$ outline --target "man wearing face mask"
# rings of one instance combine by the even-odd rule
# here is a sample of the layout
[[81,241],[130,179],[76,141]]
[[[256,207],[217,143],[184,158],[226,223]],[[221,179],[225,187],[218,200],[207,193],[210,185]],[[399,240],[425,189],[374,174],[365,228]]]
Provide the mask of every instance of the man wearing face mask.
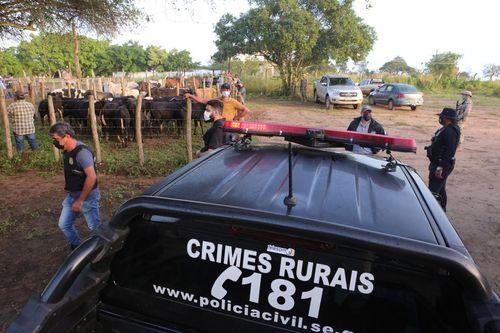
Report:
[[75,227],[75,222],[78,217],[83,215],[90,230],[96,229],[100,223],[99,205],[100,197],[100,191],[98,186],[95,160],[94,155],[90,148],[81,142],[75,139],[75,132],[69,124],[64,122],[59,122],[51,126],[49,133],[52,137],[54,146],[64,151],[64,166],[65,188],[67,194],[62,204],[62,209],[58,225],[68,240],[71,251],[80,244],[80,238]]
[[[218,99],[223,103],[223,111],[222,115],[225,119],[230,120],[242,120],[250,111],[246,106],[235,99],[230,97],[231,89],[230,85],[227,83],[221,84],[221,92],[222,96]],[[205,104],[210,100],[208,99],[204,99],[198,96],[193,95],[187,92],[184,96],[187,98],[191,98],[197,102]]]
[[[372,118],[372,110],[370,106],[364,105],[361,110],[361,116],[353,119],[353,120],[348,127],[347,130],[350,131],[365,133],[387,135],[382,125]],[[346,146],[346,150],[349,150],[359,154],[364,154],[368,155],[375,154],[381,149],[377,148],[370,148],[364,147],[357,145],[350,145]]]
[[454,169],[455,161],[455,153],[459,142],[460,134],[460,129],[457,123],[457,113],[455,109],[445,107],[439,115],[439,123],[443,126],[437,130],[431,140],[431,145],[425,148],[427,151],[427,156],[430,160],[429,169],[429,188],[431,192],[440,196],[441,200],[441,205],[444,211],[446,211],[447,200],[446,187],[446,182],[448,177]]
[[212,127],[203,135],[204,146],[201,150],[196,153],[196,157],[200,157],[205,155],[209,153],[213,150],[222,146],[225,142],[225,134],[223,131],[223,127],[225,120],[222,116],[223,109],[224,105],[219,99],[215,99],[207,101],[206,109],[204,113],[204,121],[212,121],[213,123]]

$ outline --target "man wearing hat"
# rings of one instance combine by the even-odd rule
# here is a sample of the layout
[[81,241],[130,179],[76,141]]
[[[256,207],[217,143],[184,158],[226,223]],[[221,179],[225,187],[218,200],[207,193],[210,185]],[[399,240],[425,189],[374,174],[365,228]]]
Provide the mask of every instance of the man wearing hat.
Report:
[[8,106],[7,111],[12,123],[14,138],[15,136],[16,149],[20,154],[24,149],[24,139],[26,138],[28,141],[32,150],[36,150],[38,147],[37,141],[35,135],[35,127],[34,122],[35,110],[33,105],[29,102],[25,101],[25,97],[22,90],[17,90],[14,96],[14,102]]
[[462,98],[462,102],[459,104],[457,101],[457,119],[461,132],[460,136],[459,147],[463,144],[464,138],[464,130],[467,117],[469,113],[472,109],[472,95],[471,91],[465,90],[461,92]]
[[[365,133],[387,135],[382,125],[372,118],[372,108],[368,105],[364,105],[361,109],[361,116],[353,119],[353,120],[348,127],[347,130],[350,131]],[[362,147],[358,145],[348,145],[345,149],[361,154],[366,154],[368,155],[375,154],[381,149],[377,148],[372,148]]]
[[426,147],[428,157],[430,161],[429,168],[429,188],[433,194],[441,196],[441,205],[444,211],[446,211],[447,200],[446,187],[446,182],[448,177],[454,169],[455,161],[455,153],[459,142],[460,134],[460,129],[457,123],[457,113],[455,109],[445,107],[439,115],[439,122],[442,126],[434,135],[431,140],[432,142],[430,146]]
[[[220,98],[224,105],[223,112],[222,116],[227,120],[242,120],[250,111],[246,106],[235,99],[230,97],[231,91],[231,86],[227,83],[221,84],[221,92],[222,96]],[[192,99],[199,103],[207,104],[210,99],[205,99],[201,97],[187,93],[183,96]]]

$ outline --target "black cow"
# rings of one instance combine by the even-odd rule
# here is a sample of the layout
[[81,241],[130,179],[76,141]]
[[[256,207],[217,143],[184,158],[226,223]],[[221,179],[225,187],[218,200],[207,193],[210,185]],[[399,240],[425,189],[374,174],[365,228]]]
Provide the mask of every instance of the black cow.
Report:
[[[54,111],[55,111],[56,119],[61,119],[63,114],[63,110],[62,99],[61,95],[49,93],[48,95],[52,95],[53,99]],[[48,98],[46,99],[41,100],[38,106],[38,114],[39,114],[42,125],[44,125],[44,121],[45,117],[48,117]],[[47,118],[47,123],[49,123],[49,121]]]
[[107,138],[111,135],[116,135],[118,141],[122,143],[123,147],[127,145],[127,141],[131,139],[131,117],[130,112],[126,105],[123,104],[119,101],[113,101],[115,100],[106,102],[100,110],[100,116],[99,116],[101,123],[103,132]]
[[[62,98],[63,113],[64,119],[69,122],[75,127],[84,128],[88,129],[88,119],[89,99]],[[94,106],[96,116],[100,115],[100,110],[104,105],[106,101],[95,101]]]

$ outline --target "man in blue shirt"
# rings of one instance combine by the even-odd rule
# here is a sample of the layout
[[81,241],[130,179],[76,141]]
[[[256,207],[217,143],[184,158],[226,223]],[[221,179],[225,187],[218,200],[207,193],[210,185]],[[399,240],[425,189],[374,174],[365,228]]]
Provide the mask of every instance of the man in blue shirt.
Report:
[[90,230],[96,229],[100,223],[99,205],[100,197],[100,193],[97,181],[97,175],[94,155],[90,149],[81,142],[75,139],[75,132],[68,123],[63,122],[59,122],[51,126],[49,132],[53,140],[53,144],[58,148],[64,150],[64,165],[65,189],[68,193],[63,202],[63,208],[59,220],[59,227],[66,237],[72,250],[80,244],[80,238],[75,227],[75,222],[77,218],[83,214]]

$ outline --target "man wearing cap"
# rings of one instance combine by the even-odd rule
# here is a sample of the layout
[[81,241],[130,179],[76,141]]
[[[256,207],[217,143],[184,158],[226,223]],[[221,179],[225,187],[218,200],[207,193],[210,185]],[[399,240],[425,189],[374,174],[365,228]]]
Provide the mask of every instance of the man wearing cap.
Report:
[[472,109],[472,95],[471,91],[465,90],[461,93],[462,97],[462,102],[459,104],[457,101],[457,118],[458,124],[460,128],[460,136],[459,147],[463,144],[464,138],[464,130],[466,121],[469,113]]
[[24,139],[27,139],[33,151],[37,149],[38,145],[35,134],[35,127],[34,123],[35,109],[33,105],[29,102],[25,101],[24,91],[18,90],[15,94],[13,103],[8,106],[7,111],[12,123],[14,138],[15,136],[16,149],[20,154],[24,149]]
[[431,140],[432,142],[430,146],[426,148],[428,157],[430,161],[429,168],[429,188],[435,195],[439,195],[441,199],[441,205],[444,211],[446,211],[447,200],[446,187],[446,182],[448,177],[454,169],[455,161],[455,153],[459,142],[460,134],[460,129],[457,123],[457,113],[455,109],[445,107],[439,115],[439,122],[442,126],[434,135]]
[[[227,120],[242,120],[250,111],[246,106],[235,99],[230,97],[231,89],[230,85],[228,83],[224,83],[221,87],[221,92],[222,96],[220,98],[224,105],[223,112],[223,117]],[[205,99],[201,97],[186,93],[184,96],[192,99],[199,103],[207,104],[210,99]]]
[[[361,116],[353,119],[353,120],[348,127],[347,130],[350,131],[365,133],[387,135],[382,125],[372,118],[372,110],[370,106],[364,105],[361,110]],[[381,149],[377,148],[370,148],[364,147],[357,145],[347,145],[345,150],[349,150],[359,154],[364,154],[368,155],[375,154]]]

